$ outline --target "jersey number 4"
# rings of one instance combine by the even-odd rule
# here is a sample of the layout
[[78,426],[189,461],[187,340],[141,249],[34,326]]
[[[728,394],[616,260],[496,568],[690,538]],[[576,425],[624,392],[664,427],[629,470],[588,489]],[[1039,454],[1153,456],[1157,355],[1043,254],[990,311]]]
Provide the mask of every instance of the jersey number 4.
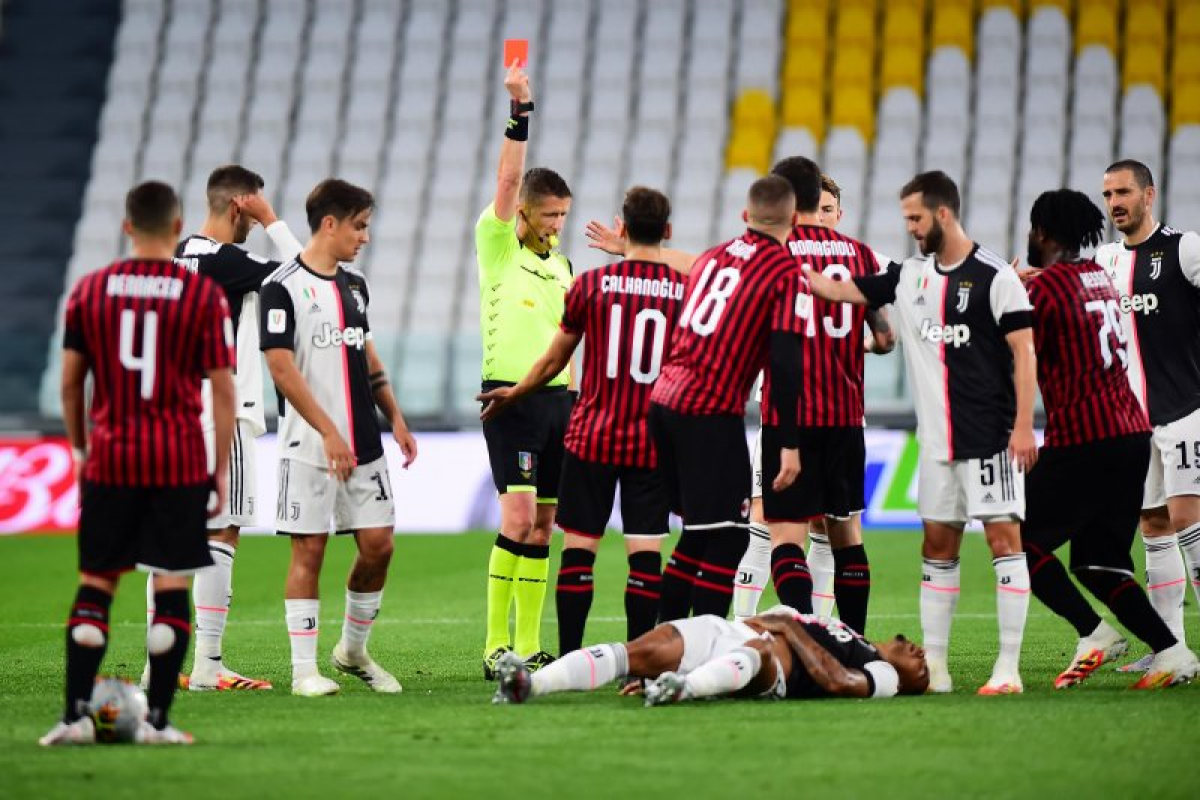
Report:
[[[656,380],[661,370],[666,340],[667,319],[660,309],[649,308],[641,310],[634,318],[630,352],[629,375],[638,384],[650,384]],[[624,309],[620,304],[613,304],[610,313],[606,368],[606,378],[617,379],[620,367],[619,361]],[[649,364],[646,363],[646,350],[649,339]]]
[[138,323],[138,313],[132,309],[126,309],[121,312],[119,336],[119,357],[121,365],[126,369],[140,374],[140,395],[143,400],[150,400],[154,393],[156,373],[158,313],[152,310],[146,311],[142,319],[141,355],[134,355],[135,336]]

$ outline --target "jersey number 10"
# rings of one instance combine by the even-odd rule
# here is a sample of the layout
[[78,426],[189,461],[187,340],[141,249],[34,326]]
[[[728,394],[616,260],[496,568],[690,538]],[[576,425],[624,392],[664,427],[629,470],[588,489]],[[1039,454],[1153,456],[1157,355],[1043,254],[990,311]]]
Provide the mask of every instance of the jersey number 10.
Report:
[[[666,341],[667,319],[661,310],[653,308],[645,308],[634,317],[629,366],[630,377],[639,384],[650,384],[656,380],[661,369]],[[613,304],[610,312],[606,370],[606,378],[613,379],[618,378],[620,349],[624,308],[619,304]],[[645,364],[645,350],[649,339],[649,364]]]

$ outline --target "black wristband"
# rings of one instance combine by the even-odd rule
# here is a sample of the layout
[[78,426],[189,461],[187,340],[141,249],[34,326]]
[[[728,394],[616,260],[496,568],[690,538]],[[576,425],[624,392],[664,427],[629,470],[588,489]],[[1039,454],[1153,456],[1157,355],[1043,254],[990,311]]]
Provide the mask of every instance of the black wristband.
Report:
[[506,123],[505,136],[511,140],[518,141],[527,141],[529,128],[529,120],[527,116],[513,116],[508,119]]
[[515,100],[510,100],[510,116],[515,117],[535,110],[535,103],[531,101],[527,102],[522,102]]

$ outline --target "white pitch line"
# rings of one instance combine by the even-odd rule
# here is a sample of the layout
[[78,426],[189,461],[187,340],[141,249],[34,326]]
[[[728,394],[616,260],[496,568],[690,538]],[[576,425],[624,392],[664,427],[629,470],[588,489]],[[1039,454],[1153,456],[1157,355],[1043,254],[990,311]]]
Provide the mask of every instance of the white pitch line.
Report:
[[[377,619],[374,624],[392,626],[415,625],[426,626],[483,625],[485,620],[481,617],[477,619],[460,618]],[[242,619],[235,615],[229,622],[229,627],[283,627],[284,621],[282,616],[274,619]],[[11,622],[0,624],[0,629],[62,629],[62,623],[42,622]],[[918,613],[901,613],[897,614],[879,614],[869,615],[869,621],[884,620],[915,620],[920,617]],[[995,619],[995,614],[979,613],[957,613],[955,619]],[[623,623],[627,620],[622,616],[589,617],[589,622],[608,623]],[[109,624],[113,627],[133,627],[144,628],[146,623],[139,621],[117,621]],[[343,619],[330,617],[321,619],[322,624],[335,625]],[[545,620],[547,624],[556,625],[555,620]]]

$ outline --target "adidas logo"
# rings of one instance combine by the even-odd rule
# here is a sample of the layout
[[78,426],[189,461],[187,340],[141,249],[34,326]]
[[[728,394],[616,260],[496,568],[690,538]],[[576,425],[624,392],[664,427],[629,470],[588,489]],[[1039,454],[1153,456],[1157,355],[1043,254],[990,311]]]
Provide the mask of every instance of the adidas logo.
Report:
[[989,492],[982,497],[982,502],[988,503],[995,502],[994,496]]
[[1193,484],[1195,484],[1200,485],[1200,475],[1193,480]]
[[919,295],[913,305],[925,305],[925,300],[924,295]]
[[321,309],[319,305],[315,303],[313,303],[309,310],[309,313],[320,313]]

